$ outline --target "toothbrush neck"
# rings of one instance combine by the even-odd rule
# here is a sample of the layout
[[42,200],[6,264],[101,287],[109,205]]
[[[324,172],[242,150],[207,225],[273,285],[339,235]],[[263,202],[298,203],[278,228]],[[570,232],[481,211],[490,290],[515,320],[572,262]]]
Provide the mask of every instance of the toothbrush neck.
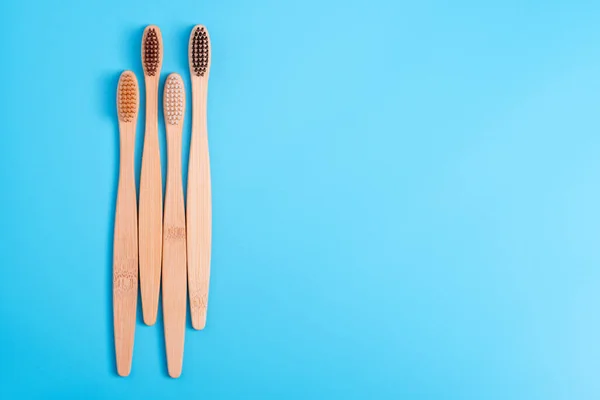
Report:
[[172,127],[174,128],[167,128],[167,152],[168,174],[174,173],[179,174],[181,173],[182,139],[181,131],[177,131],[178,128]]
[[206,77],[196,77],[192,79],[192,129],[194,132],[198,132],[202,134],[206,134],[207,126],[206,116],[207,90],[207,85],[208,83]]
[[[125,123],[121,125],[120,131],[120,146],[119,150],[120,166],[120,170],[124,172],[130,172],[133,177],[135,151],[135,132],[136,128],[134,124],[129,123]],[[130,174],[126,174],[127,176]]]
[[157,131],[158,127],[158,75],[153,76],[149,76],[145,75],[146,97],[146,129],[151,128]]

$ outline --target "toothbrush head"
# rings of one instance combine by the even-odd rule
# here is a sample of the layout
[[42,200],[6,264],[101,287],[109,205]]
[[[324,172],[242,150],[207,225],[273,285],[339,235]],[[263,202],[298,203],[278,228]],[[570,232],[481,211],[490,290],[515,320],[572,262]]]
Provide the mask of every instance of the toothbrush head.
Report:
[[157,76],[160,72],[162,61],[162,37],[159,27],[150,24],[144,31],[142,42],[142,63],[145,74],[149,76]]
[[168,76],[164,88],[164,96],[163,100],[165,120],[169,125],[180,125],[182,124],[185,107],[185,92],[182,78],[179,74],[173,73]]
[[202,25],[198,25],[194,27],[190,36],[189,45],[189,59],[192,75],[202,77],[208,74],[210,66],[210,40],[207,29]]
[[124,71],[119,78],[117,93],[117,109],[120,122],[129,122],[136,121],[139,105],[139,92],[137,79],[135,75],[132,71]]

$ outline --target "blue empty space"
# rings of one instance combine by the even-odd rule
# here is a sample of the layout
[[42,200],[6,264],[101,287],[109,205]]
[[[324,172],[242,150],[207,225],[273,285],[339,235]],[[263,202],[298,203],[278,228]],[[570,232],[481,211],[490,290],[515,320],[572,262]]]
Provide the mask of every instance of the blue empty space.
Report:
[[[0,399],[228,399],[595,400],[600,398],[600,111],[600,3],[580,0],[407,1],[403,0],[208,1],[188,0],[22,1],[6,0],[0,4],[0,72],[2,77],[0,171],[3,186],[0,204],[2,272],[0,292]],[[149,23],[161,27],[165,50],[161,78],[174,71],[183,75],[189,100],[188,37],[194,24],[207,25],[212,44],[208,113],[213,202],[212,268],[207,328],[198,332],[187,325],[183,375],[177,381],[167,376],[161,309],[157,326],[144,326],[139,309],[132,372],[126,379],[116,375],[112,334],[112,236],[119,156],[115,90],[120,72],[130,68],[143,83],[140,48],[143,29]],[[138,118],[136,165],[138,183],[144,131],[144,107]],[[191,120],[188,106],[184,127],[183,171],[186,182]],[[159,124],[164,180],[166,160],[163,112]]]

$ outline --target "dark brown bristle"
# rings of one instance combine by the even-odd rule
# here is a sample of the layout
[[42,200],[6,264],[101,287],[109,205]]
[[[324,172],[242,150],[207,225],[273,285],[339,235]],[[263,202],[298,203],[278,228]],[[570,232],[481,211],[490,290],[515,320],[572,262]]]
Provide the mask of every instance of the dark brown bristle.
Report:
[[209,46],[207,33],[204,27],[197,27],[194,32],[190,52],[193,74],[197,76],[204,76],[207,70],[209,61]]
[[157,72],[158,66],[160,59],[160,47],[157,34],[155,28],[148,28],[144,42],[144,66],[146,74],[150,76],[154,76]]
[[135,117],[137,113],[138,101],[138,93],[137,82],[132,73],[125,72],[127,73],[122,74],[118,86],[118,109],[119,119],[123,122],[131,122]]

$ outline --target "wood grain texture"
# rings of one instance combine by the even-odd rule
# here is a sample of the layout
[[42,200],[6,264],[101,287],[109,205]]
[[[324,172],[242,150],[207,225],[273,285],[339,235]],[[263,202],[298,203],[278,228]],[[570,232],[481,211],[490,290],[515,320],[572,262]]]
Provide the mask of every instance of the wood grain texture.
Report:
[[[162,64],[162,37],[159,28],[151,24],[145,29],[142,41],[142,61],[144,68],[144,75],[146,90],[146,122],[140,182],[139,217],[139,233],[140,283],[144,323],[151,326],[156,322],[160,289],[162,251],[162,217],[163,209],[161,165],[158,132],[158,92],[160,72]],[[152,71],[148,72],[148,66],[145,62],[145,44],[149,30],[155,31],[159,42],[158,63],[152,65]]]
[[182,134],[183,116],[185,108],[185,94],[181,77],[176,74],[170,74],[165,84],[165,93],[163,99],[165,114],[167,141],[167,177],[164,212],[163,247],[162,290],[163,312],[168,371],[171,377],[176,378],[180,376],[182,369],[186,321],[187,279],[185,213],[182,180]]
[[[113,255],[113,303],[114,333],[117,371],[120,376],[127,376],[130,372],[132,359],[135,329],[138,280],[138,235],[136,195],[134,172],[134,160],[136,125],[139,103],[139,93],[137,81],[132,71],[124,71],[120,77],[117,98],[117,107],[119,111],[120,151],[118,189],[117,193],[114,232]],[[124,84],[129,86],[126,90],[122,89]]]
[[[192,128],[188,169],[187,198],[187,238],[189,295],[191,319],[193,328],[199,330],[204,329],[206,324],[209,288],[211,255],[212,211],[210,165],[207,129],[207,104],[208,82],[210,67],[210,40],[206,28],[201,25],[197,25],[191,30],[189,50],[190,72],[192,87]],[[206,35],[206,39],[208,46],[208,54],[199,73],[198,63],[194,64],[192,57],[192,52],[194,44],[194,34],[201,29]]]

